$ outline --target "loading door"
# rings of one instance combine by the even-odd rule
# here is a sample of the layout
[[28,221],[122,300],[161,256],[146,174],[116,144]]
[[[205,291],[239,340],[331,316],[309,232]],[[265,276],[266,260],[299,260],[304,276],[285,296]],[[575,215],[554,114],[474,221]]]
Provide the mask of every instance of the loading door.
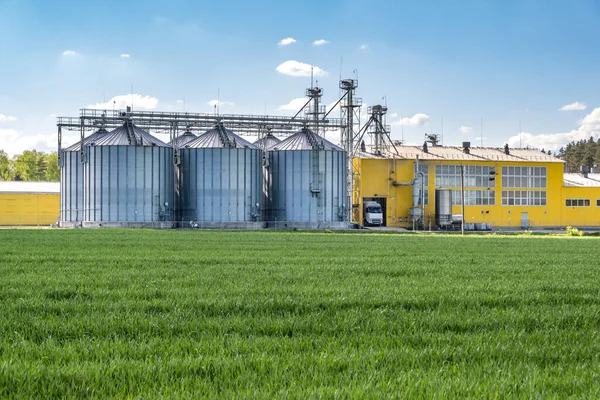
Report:
[[[382,209],[383,213],[383,220],[381,226],[386,226],[387,218],[387,198],[383,197],[367,197],[363,198],[363,204],[368,201],[373,201],[379,203]],[[364,223],[364,214],[363,216],[363,225]]]

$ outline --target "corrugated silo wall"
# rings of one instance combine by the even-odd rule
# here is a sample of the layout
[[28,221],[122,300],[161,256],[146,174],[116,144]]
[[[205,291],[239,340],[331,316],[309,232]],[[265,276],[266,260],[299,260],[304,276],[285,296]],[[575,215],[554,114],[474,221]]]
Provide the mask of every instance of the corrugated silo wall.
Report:
[[267,213],[268,221],[279,222],[306,222],[315,223],[340,222],[344,220],[346,191],[345,162],[345,151],[332,151],[291,150],[287,151],[268,151],[269,162],[268,171],[271,184],[268,197],[269,201]]
[[184,223],[191,221],[223,223],[232,222],[244,222],[259,221],[263,205],[262,190],[262,153],[260,149],[238,148],[188,148],[181,150],[180,182],[181,204],[181,215]]
[[83,211],[84,197],[84,191],[83,174],[84,166],[81,164],[80,151],[63,151],[61,156],[60,185],[60,222],[74,222],[83,221],[84,215]]
[[85,221],[104,222],[150,222],[173,221],[174,193],[173,152],[171,147],[115,146],[89,146],[85,148],[87,155],[84,172],[86,178],[85,191]]

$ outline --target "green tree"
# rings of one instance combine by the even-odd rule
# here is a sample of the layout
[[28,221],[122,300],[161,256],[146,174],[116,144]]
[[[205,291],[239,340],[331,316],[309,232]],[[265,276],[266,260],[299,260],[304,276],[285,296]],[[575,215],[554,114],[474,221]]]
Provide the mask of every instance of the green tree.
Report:
[[58,152],[51,152],[53,153],[45,154],[46,168],[44,176],[44,180],[51,182],[56,182],[60,181],[60,169],[58,163]]
[[14,161],[15,180],[24,181],[41,181],[43,180],[46,167],[46,163],[43,152],[38,152],[35,150],[25,150],[22,154],[15,156]]
[[600,146],[599,144],[596,148],[596,150],[594,158],[594,163],[600,166]]
[[7,181],[14,179],[13,175],[13,171],[12,160],[8,156],[6,152],[0,149],[0,180]]
[[594,159],[596,151],[597,146],[595,142],[593,137],[590,137],[588,141],[583,145],[583,154],[582,165],[587,165],[585,166],[591,167],[594,163]]

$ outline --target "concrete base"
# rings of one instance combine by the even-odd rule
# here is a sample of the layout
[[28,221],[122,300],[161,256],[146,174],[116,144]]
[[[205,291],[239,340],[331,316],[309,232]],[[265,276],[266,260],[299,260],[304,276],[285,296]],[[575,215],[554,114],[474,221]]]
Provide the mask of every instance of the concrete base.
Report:
[[174,223],[169,221],[147,221],[143,222],[139,221],[132,221],[114,222],[104,221],[100,222],[92,221],[76,222],[64,221],[59,223],[59,227],[64,228],[138,228],[161,229],[174,229]]
[[292,229],[315,230],[322,230],[326,229],[337,230],[341,230],[350,229],[350,223],[346,222],[330,221],[332,222],[310,222],[274,221],[270,221],[266,223],[268,229]]
[[242,221],[236,222],[221,222],[199,221],[195,221],[191,222],[179,222],[178,227],[182,229],[188,229],[225,230],[260,230],[265,228],[265,223],[263,222]]
[[182,222],[163,221],[147,222],[126,221],[122,222],[112,222],[106,221],[100,222],[90,221],[78,222],[64,221],[59,223],[59,227],[64,228],[139,228],[162,229],[195,229],[218,230],[261,230],[266,228],[273,229],[283,229],[322,230],[326,229],[337,230],[351,229],[353,227],[347,222],[289,222],[279,221],[265,222],[261,221],[257,222],[244,221],[236,222],[210,222],[206,221]]
[[66,221],[60,221],[57,225],[61,228],[81,228],[82,222]]

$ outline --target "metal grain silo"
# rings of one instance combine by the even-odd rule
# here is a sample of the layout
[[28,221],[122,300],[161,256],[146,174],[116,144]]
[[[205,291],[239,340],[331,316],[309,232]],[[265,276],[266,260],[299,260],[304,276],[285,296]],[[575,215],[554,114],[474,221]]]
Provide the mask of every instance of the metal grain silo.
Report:
[[266,151],[270,148],[280,143],[282,141],[276,137],[269,131],[266,135],[254,142],[254,145],[258,147],[262,150],[263,160],[263,179],[262,190],[263,194],[262,196],[264,208],[263,209],[262,219],[266,221],[268,216],[267,215],[266,206],[269,202],[268,195],[268,189],[270,186],[270,175],[267,167],[266,166]]
[[282,141],[276,137],[269,132],[266,135],[259,139],[254,142],[254,145],[264,151],[268,150],[269,148],[278,144]]
[[182,135],[178,136],[170,142],[169,141],[169,145],[172,145],[173,147],[180,148],[184,146],[191,141],[197,138],[197,136],[188,130],[189,131],[185,131]]
[[345,203],[346,195],[346,153],[339,147],[324,139],[308,129],[305,128],[271,148],[267,153],[267,166],[270,184],[268,197],[267,216],[268,225],[274,227],[290,227],[314,229],[331,228],[346,228],[348,224],[344,222],[348,207]]
[[168,228],[172,227],[174,195],[173,151],[171,147],[136,126],[130,121],[126,121],[124,125],[90,142],[88,146],[84,146],[85,154],[84,172],[85,178],[84,226],[127,227],[153,227]]
[[[60,226],[68,227],[73,226],[84,220],[83,203],[84,205],[84,184],[83,180],[84,172],[84,167],[81,161],[80,153],[81,149],[81,142],[77,142],[61,151],[60,170]],[[84,139],[84,146],[94,143],[96,139],[103,136],[108,133],[103,127],[97,131]]]
[[234,228],[257,229],[262,227],[261,217],[262,201],[262,151],[258,148],[227,129],[218,123],[214,128],[206,132],[184,146],[180,151],[181,162],[180,167],[180,214],[183,227],[189,226],[197,228]]

